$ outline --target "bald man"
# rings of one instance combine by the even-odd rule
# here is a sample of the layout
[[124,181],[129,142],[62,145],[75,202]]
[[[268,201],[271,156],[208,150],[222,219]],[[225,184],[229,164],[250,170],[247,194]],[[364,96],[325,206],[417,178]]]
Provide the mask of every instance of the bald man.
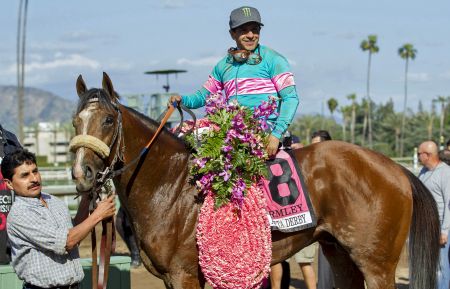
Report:
[[438,289],[448,289],[450,285],[450,272],[448,235],[450,227],[450,211],[449,207],[450,193],[450,167],[439,159],[438,145],[432,141],[426,141],[419,146],[417,155],[418,155],[419,160],[424,166],[419,174],[419,178],[431,192],[437,204],[441,226],[441,230],[440,243],[441,247],[440,254],[440,265],[437,272],[438,284]]

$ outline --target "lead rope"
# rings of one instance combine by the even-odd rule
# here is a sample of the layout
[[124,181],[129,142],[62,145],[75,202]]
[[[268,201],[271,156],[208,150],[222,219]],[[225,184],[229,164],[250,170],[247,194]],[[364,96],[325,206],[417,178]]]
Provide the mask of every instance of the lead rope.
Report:
[[[111,253],[114,251],[115,243],[114,216],[111,219],[102,221],[102,235],[100,253],[100,263],[98,267],[97,262],[97,248],[95,226],[91,232],[92,258],[92,289],[106,289],[107,287],[110,259]],[[154,135],[141,152],[139,156],[136,160],[141,158],[149,149],[154,141],[161,131],[175,109],[176,103],[174,105],[170,105],[160,124],[160,125]],[[104,184],[105,190],[109,197],[112,193],[112,187],[109,181],[115,175],[113,173],[107,177],[107,172],[102,176],[102,180],[108,179]],[[90,207],[92,213],[95,201],[93,197]],[[130,165],[135,162],[133,162],[128,165]]]
[[[100,265],[97,264],[97,240],[96,236],[95,227],[92,229],[91,234],[92,258],[92,289],[106,289],[109,273],[110,255],[114,253],[115,247],[115,242],[114,217],[109,218],[111,219],[106,220],[102,220],[102,231],[100,247]],[[105,192],[106,193],[108,198],[113,194],[112,185],[110,181],[109,181],[104,184]]]

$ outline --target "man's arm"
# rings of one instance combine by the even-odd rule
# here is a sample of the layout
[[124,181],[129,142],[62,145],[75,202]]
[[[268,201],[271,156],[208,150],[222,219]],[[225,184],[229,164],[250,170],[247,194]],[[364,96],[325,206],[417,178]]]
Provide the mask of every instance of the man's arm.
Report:
[[79,224],[88,218],[89,214],[89,211],[90,199],[88,195],[83,195],[81,198],[78,209],[76,215],[72,221],[74,227],[75,226]]
[[441,176],[441,186],[442,194],[444,205],[443,219],[441,229],[441,238],[440,242],[442,246],[443,245],[448,242],[448,235],[450,228],[450,210],[449,206],[450,196],[450,168],[447,166],[442,169],[444,170]]

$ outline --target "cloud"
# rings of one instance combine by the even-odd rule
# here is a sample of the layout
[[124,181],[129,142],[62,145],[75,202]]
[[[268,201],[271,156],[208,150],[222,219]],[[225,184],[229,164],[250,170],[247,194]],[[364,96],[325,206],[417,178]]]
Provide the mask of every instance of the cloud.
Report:
[[[47,60],[42,60],[40,57],[34,56],[32,61],[26,63],[25,67],[26,73],[35,73],[39,71],[46,71],[69,67],[83,67],[93,69],[98,69],[100,66],[99,62],[78,54],[72,54],[65,56],[61,53],[56,53],[53,59]],[[7,70],[7,74],[16,74],[16,64],[11,64]]]
[[356,35],[354,33],[350,32],[345,32],[347,33],[341,33],[337,34],[337,38],[342,39],[348,40],[352,40],[356,38]]
[[408,76],[408,80],[414,82],[427,82],[431,79],[430,78],[428,73],[409,73]]
[[55,51],[68,54],[82,54],[87,52],[91,48],[84,43],[73,43],[51,42],[41,42],[39,43],[31,43],[27,49],[31,53],[35,53],[35,54],[39,53],[43,54],[54,53]]
[[206,57],[199,59],[195,59],[193,60],[185,58],[181,58],[176,61],[177,65],[183,65],[202,66],[213,66],[217,64],[217,63],[221,58],[222,57],[208,56],[210,57]]
[[106,68],[107,70],[122,71],[129,71],[133,69],[134,68],[134,64],[128,61],[121,60],[117,60],[117,59],[115,60],[111,60],[107,62]]
[[93,41],[97,41],[98,43],[107,44],[114,43],[118,38],[118,36],[110,33],[95,33],[88,31],[73,31],[63,34],[60,38],[60,39],[62,43],[70,43],[70,45],[79,44],[90,43]]

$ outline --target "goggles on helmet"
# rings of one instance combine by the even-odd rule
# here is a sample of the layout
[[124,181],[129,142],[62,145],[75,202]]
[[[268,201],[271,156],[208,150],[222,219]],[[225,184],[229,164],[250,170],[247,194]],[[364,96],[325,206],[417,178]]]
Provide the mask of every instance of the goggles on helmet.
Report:
[[244,63],[244,62],[250,65],[256,65],[262,62],[262,58],[259,53],[254,53],[244,49],[240,50],[236,48],[233,47],[228,50],[228,60],[233,60],[239,63]]

